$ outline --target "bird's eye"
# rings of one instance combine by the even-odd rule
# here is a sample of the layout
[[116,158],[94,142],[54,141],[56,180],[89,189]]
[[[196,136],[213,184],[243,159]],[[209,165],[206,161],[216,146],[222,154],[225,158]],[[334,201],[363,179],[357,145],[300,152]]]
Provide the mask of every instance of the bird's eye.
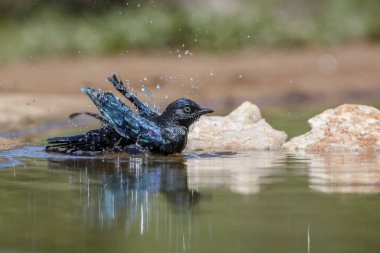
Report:
[[187,106],[184,108],[184,112],[189,113],[191,112],[191,108]]

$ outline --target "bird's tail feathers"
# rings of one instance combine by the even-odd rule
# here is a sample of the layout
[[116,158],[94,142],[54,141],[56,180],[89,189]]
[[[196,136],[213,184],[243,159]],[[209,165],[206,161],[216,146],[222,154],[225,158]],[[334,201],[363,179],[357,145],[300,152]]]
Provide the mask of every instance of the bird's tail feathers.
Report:
[[48,144],[46,147],[46,151],[58,152],[63,153],[73,154],[75,152],[79,150],[92,150],[92,144],[91,142],[87,140],[86,135],[82,134],[81,135],[77,135],[64,137],[58,137],[48,138],[47,140]]

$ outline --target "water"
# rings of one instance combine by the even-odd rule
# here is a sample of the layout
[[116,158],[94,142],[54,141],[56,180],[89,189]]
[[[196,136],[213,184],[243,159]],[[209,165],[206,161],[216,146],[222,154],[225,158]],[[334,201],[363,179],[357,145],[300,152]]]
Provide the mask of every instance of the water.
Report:
[[380,154],[373,153],[359,154],[345,153],[325,154],[289,154],[282,152],[207,153],[194,153],[169,157],[155,156],[147,157],[120,155],[110,155],[103,157],[84,158],[47,154],[39,147],[23,147],[17,150],[0,152],[0,252],[229,252],[380,252]]

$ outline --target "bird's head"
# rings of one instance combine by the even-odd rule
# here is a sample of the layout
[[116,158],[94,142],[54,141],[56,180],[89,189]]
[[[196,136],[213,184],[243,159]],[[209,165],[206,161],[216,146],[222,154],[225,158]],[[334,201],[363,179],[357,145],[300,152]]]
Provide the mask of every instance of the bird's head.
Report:
[[199,117],[205,114],[215,112],[211,109],[201,107],[196,103],[190,99],[182,98],[176,100],[168,105],[162,114],[161,117],[163,121],[173,122],[179,125],[183,126],[188,127],[197,120],[199,119]]

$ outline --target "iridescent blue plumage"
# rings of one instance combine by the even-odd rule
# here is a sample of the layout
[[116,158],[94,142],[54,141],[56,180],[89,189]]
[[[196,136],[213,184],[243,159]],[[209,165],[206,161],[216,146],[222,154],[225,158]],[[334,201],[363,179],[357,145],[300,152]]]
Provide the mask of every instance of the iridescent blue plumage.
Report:
[[146,143],[153,143],[156,145],[162,145],[164,142],[160,127],[152,121],[134,113],[130,108],[120,101],[120,99],[113,94],[109,92],[98,91],[92,88],[83,87],[81,91],[88,95],[97,107],[107,122],[123,137],[135,143],[141,142]]
[[[192,100],[186,99],[179,99],[169,104],[163,113],[159,114],[155,112],[138,100],[134,94],[128,91],[124,85],[114,75],[108,78],[116,89],[120,92],[131,102],[137,107],[139,113],[135,113],[116,96],[109,92],[100,91],[87,87],[82,87],[82,92],[88,95],[100,111],[101,116],[93,113],[84,113],[101,121],[105,125],[98,129],[90,131],[86,134],[66,137],[56,137],[48,139],[49,144],[46,148],[47,151],[55,151],[73,154],[83,154],[89,151],[93,152],[114,151],[125,151],[130,153],[143,152],[149,152],[167,154],[180,152],[186,147],[188,129],[190,125],[202,115],[213,111],[206,108],[202,108]],[[80,115],[77,113],[71,116]]]
[[132,103],[135,105],[139,112],[140,116],[141,116],[148,119],[154,119],[160,116],[159,115],[159,114],[154,111],[139,100],[134,93],[130,91],[124,86],[123,82],[116,77],[116,75],[112,75],[106,79],[115,87],[116,91],[117,90],[126,98]]

